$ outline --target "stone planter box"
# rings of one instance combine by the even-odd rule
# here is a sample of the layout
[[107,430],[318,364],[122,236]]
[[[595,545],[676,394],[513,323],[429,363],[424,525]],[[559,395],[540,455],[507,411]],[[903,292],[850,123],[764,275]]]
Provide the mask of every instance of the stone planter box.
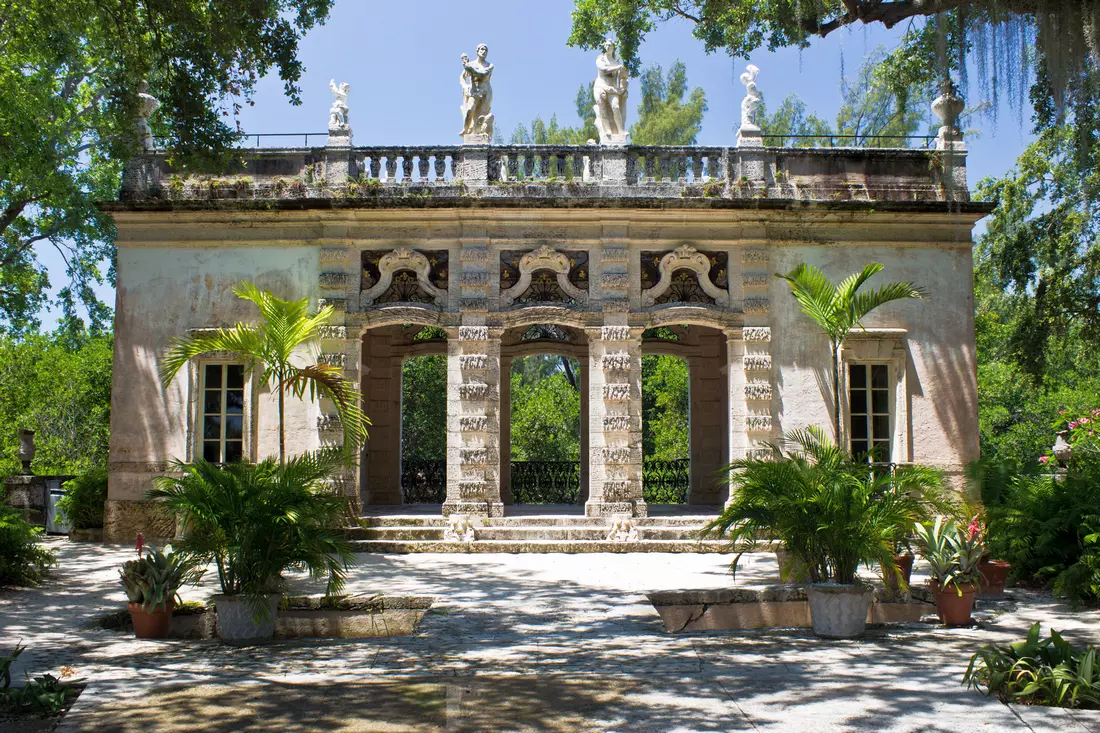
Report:
[[103,528],[74,528],[69,531],[69,540],[77,542],[103,542]]
[[[279,610],[276,619],[274,638],[370,638],[409,635],[413,633],[432,605],[433,598],[421,596],[361,596],[340,598],[333,604],[327,603],[323,597],[309,596],[293,596],[286,599],[287,607]],[[169,638],[200,639],[217,638],[217,614],[211,611],[201,614],[173,616]]]
[[[664,591],[647,594],[669,632],[771,628],[811,628],[810,610],[804,587],[795,586],[772,586],[768,587],[715,590]],[[935,613],[935,605],[926,589],[913,587],[908,595],[896,595],[877,588],[868,615],[868,625],[895,623],[920,622],[923,616]]]

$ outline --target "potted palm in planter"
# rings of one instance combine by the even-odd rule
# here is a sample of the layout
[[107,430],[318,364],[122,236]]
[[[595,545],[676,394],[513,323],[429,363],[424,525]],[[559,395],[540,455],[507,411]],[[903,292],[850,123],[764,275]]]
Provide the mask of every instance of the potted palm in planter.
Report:
[[[729,537],[735,551],[733,571],[744,553],[756,548],[763,537],[781,540],[797,561],[806,565],[811,583],[807,589],[814,632],[832,638],[850,638],[864,633],[872,594],[872,588],[856,578],[860,564],[877,564],[887,572],[895,572],[893,546],[900,526],[911,526],[916,515],[914,505],[897,487],[898,478],[894,473],[877,471],[867,464],[855,460],[828,438],[823,429],[813,427],[786,435],[789,451],[774,446],[770,458],[745,458],[730,464],[732,499],[722,514],[704,530],[709,534]],[[930,481],[935,475],[923,470],[906,479],[914,487]]]
[[976,595],[979,588],[980,575],[977,568],[984,550],[978,537],[967,532],[961,532],[953,523],[947,522],[941,516],[936,518],[934,523],[916,523],[915,530],[921,545],[921,555],[929,564],[931,575],[930,586],[941,621],[948,626],[969,625]]
[[175,462],[172,475],[158,477],[148,497],[163,500],[165,508],[177,514],[186,532],[178,550],[196,562],[215,564],[222,593],[214,597],[220,639],[239,642],[272,638],[277,610],[284,584],[283,573],[289,570],[307,570],[313,580],[327,580],[327,593],[336,594],[344,585],[347,567],[353,560],[351,547],[339,529],[348,509],[347,500],[331,486],[330,478],[341,466],[341,453],[329,451],[289,458],[282,464],[271,458],[257,464],[237,463],[220,466],[199,459],[191,464]]
[[120,570],[120,580],[129,601],[128,607],[133,623],[135,634],[138,638],[163,638],[167,636],[179,588],[186,584],[197,583],[204,571],[197,568],[194,560],[174,551],[169,545],[161,552],[149,546],[139,559],[125,562]]

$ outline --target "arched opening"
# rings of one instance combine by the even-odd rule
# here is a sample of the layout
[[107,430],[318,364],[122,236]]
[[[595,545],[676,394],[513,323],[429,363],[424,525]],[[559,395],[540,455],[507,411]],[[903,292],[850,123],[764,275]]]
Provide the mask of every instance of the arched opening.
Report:
[[728,460],[728,400],[725,337],[719,329],[698,325],[679,325],[650,328],[643,333],[642,386],[643,470],[643,496],[648,504],[686,504],[712,506],[720,504],[725,496],[718,473]]
[[585,424],[587,418],[586,347],[582,331],[562,326],[541,324],[515,328],[506,333],[502,343],[502,371],[507,373],[509,399],[506,420],[502,420],[502,454],[508,456],[507,471],[502,472],[502,499],[508,505],[579,505],[587,498],[584,484],[587,468],[582,460],[587,451]]
[[[690,487],[691,432],[690,427],[690,380],[689,365],[686,358],[668,353],[643,354],[642,366],[643,497],[647,504],[687,504]],[[644,341],[679,344],[684,336],[675,328],[663,327],[647,330],[643,335]]]

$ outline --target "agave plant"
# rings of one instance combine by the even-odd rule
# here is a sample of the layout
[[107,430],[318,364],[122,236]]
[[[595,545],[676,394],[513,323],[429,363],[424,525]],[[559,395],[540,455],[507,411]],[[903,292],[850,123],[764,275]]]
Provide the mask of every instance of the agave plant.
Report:
[[927,469],[884,472],[855,459],[835,444],[819,426],[786,434],[786,449],[774,445],[768,458],[751,457],[735,461],[727,467],[731,482],[731,501],[721,515],[703,530],[706,535],[728,537],[735,554],[732,566],[734,573],[743,554],[757,549],[764,539],[779,539],[808,568],[811,582],[833,581],[844,584],[854,583],[859,565],[878,564],[884,572],[896,572],[894,548],[897,537],[926,511],[915,497],[939,495],[939,474]]
[[198,562],[215,564],[223,594],[244,597],[258,618],[267,615],[264,595],[282,590],[282,572],[293,569],[307,570],[313,580],[327,580],[327,593],[336,594],[344,585],[347,567],[355,560],[350,547],[339,528],[348,510],[347,499],[331,486],[330,478],[340,467],[341,456],[337,450],[295,456],[282,465],[269,458],[257,464],[235,463],[221,467],[200,459],[191,464],[175,461],[171,475],[155,478],[155,488],[147,493],[148,498],[164,500],[165,509],[177,513],[186,528],[186,536],[179,544],[179,551]]
[[130,602],[140,604],[146,613],[166,608],[177,595],[180,587],[198,582],[204,572],[195,559],[183,553],[174,552],[170,544],[161,552],[150,546],[141,558],[125,562],[120,570],[120,581]]
[[979,537],[959,530],[954,523],[942,516],[937,516],[933,523],[921,522],[914,523],[914,529],[921,546],[920,553],[929,565],[932,577],[943,589],[952,584],[961,595],[961,586],[978,582],[980,575],[977,566],[984,553],[984,548]]

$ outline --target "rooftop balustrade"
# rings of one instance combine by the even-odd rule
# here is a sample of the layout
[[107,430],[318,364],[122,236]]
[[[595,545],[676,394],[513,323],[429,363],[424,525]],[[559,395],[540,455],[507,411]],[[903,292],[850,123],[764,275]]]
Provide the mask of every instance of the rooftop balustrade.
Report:
[[[439,198],[471,197],[484,198],[548,197],[561,198],[691,198],[731,200],[906,202],[969,201],[965,172],[965,147],[955,142],[930,148],[806,147],[767,147],[759,138],[756,145],[725,147],[701,146],[498,145],[407,146],[241,147],[235,162],[213,173],[174,168],[163,149],[149,150],[128,164],[121,198],[126,202],[149,200],[182,201],[329,199],[350,202],[361,199],[417,196]],[[315,133],[293,133],[305,139]]]

